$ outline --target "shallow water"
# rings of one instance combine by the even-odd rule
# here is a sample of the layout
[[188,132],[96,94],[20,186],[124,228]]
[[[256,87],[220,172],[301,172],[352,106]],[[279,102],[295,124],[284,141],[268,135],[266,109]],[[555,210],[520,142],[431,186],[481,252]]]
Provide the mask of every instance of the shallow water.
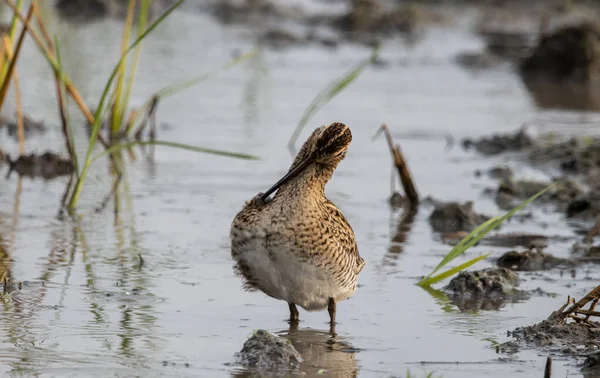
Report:
[[[512,355],[496,354],[494,344],[507,340],[505,331],[544,319],[569,296],[580,297],[597,284],[600,274],[590,265],[574,278],[557,270],[541,274],[523,274],[523,287],[557,293],[557,297],[534,297],[521,303],[507,304],[499,310],[461,313],[455,306],[415,286],[417,279],[431,270],[450,247],[439,243],[426,220],[431,208],[423,205],[411,225],[398,225],[401,215],[389,208],[391,159],[383,138],[370,140],[382,122],[388,123],[407,158],[420,193],[444,200],[475,200],[475,210],[493,215],[503,213],[481,191],[494,182],[473,176],[474,170],[489,167],[506,158],[485,158],[446,146],[445,133],[456,139],[530,125],[537,131],[552,130],[565,133],[592,133],[599,115],[538,109],[514,73],[506,67],[476,74],[458,68],[452,60],[456,53],[478,48],[481,42],[463,27],[448,29],[431,29],[420,43],[409,49],[397,40],[387,44],[381,53],[388,67],[369,69],[350,87],[315,115],[300,139],[305,138],[313,128],[332,121],[346,122],[354,132],[351,148],[327,188],[328,197],[341,208],[356,232],[359,249],[367,263],[355,296],[338,305],[338,337],[332,341],[327,334],[327,314],[301,312],[300,330],[288,332],[286,305],[258,293],[245,293],[232,269],[228,236],[230,222],[246,201],[280,177],[293,158],[285,144],[306,107],[323,86],[370,54],[364,47],[344,46],[335,51],[319,47],[302,47],[279,52],[269,52],[162,102],[158,110],[160,139],[259,155],[260,161],[246,161],[157,147],[154,164],[140,160],[128,165],[124,188],[119,195],[121,210],[118,221],[113,218],[113,202],[99,215],[93,211],[111,187],[105,162],[95,163],[80,201],[81,222],[58,221],[56,214],[67,179],[47,182],[11,177],[0,184],[0,234],[9,257],[1,260],[15,281],[29,281],[21,289],[4,296],[0,317],[0,373],[11,376],[66,377],[115,376],[243,376],[243,372],[230,364],[252,330],[262,328],[288,336],[306,360],[303,369],[311,377],[326,368],[325,376],[404,376],[408,368],[416,377],[431,372],[448,377],[541,377],[546,356],[529,350]],[[146,42],[132,100],[141,105],[151,93],[174,81],[212,70],[230,59],[234,51],[252,48],[236,29],[224,28],[205,15],[188,10],[174,13]],[[94,105],[117,58],[120,21],[108,20],[81,27],[63,23],[49,9],[45,9],[51,30],[61,38],[63,65],[88,103]],[[19,66],[26,112],[52,126],[47,136],[26,142],[33,152],[49,147],[63,151],[52,78],[31,42],[27,44]],[[524,224],[508,223],[503,230],[571,236],[563,217],[534,208],[535,220]],[[581,376],[573,362],[556,358],[553,369],[556,376]],[[544,178],[544,173],[508,161],[520,176]],[[566,258],[571,242],[551,243],[548,252]],[[496,257],[507,249],[479,247],[469,250],[464,260],[490,250]],[[86,134],[78,132],[78,149],[83,157]],[[14,154],[18,149],[12,141],[7,151]],[[409,229],[405,237],[396,235],[398,229]],[[82,123],[82,117],[73,111],[73,121]]]

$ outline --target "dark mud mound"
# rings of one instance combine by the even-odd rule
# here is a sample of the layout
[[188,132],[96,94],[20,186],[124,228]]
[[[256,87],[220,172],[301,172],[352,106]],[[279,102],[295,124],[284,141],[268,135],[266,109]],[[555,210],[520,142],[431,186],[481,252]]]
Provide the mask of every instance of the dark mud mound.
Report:
[[436,203],[433,211],[429,217],[429,222],[432,228],[436,232],[442,232],[446,233],[451,232],[471,231],[491,218],[473,211],[473,203],[470,201],[463,204],[454,202],[446,203]]
[[[54,4],[59,15],[64,19],[70,22],[81,24],[100,20],[106,17],[111,17],[122,20],[126,18],[129,0],[59,0]],[[176,2],[173,0],[155,0],[150,2],[148,10],[148,17],[152,18],[154,14],[161,12]],[[141,1],[137,1],[134,8],[134,19],[138,20],[141,9]]]
[[297,369],[303,360],[301,356],[289,340],[270,333],[265,330],[257,330],[253,334],[244,344],[242,350],[236,354],[236,364],[252,370],[257,373],[267,373],[277,371],[292,371]]
[[66,19],[82,22],[85,21],[89,22],[101,19],[109,14],[110,1],[104,0],[58,0],[55,5],[59,15]]
[[510,251],[504,254],[496,260],[497,266],[517,271],[537,271],[546,270],[560,266],[567,267],[573,266],[575,264],[569,260],[555,257],[552,255],[539,251],[533,251],[529,250],[520,252],[516,251]]
[[468,149],[473,148],[480,153],[484,155],[495,155],[511,151],[521,151],[532,146],[533,144],[533,139],[527,134],[525,129],[522,128],[513,134],[496,134],[489,137],[485,137],[475,140],[468,138],[463,139],[462,144],[463,148]]
[[518,67],[521,78],[530,94],[538,105],[543,108],[573,109],[580,110],[600,110],[600,28],[593,22],[583,22],[578,24],[566,26],[542,37],[537,45],[528,56],[521,60]]
[[7,155],[7,159],[9,166],[9,170],[7,174],[8,178],[13,171],[22,176],[26,176],[32,178],[40,177],[49,180],[60,176],[72,174],[73,170],[73,166],[70,160],[61,158],[61,157],[51,152],[46,152],[41,155],[32,154],[28,155],[22,155],[13,161]]
[[567,217],[572,218],[588,219],[592,219],[596,217],[600,214],[600,196],[595,191],[592,191],[574,199],[569,203],[567,207],[566,212]]
[[535,148],[530,151],[527,156],[532,163],[539,164],[545,164],[552,163],[566,173],[577,173],[582,174],[590,172],[590,170],[600,167],[600,138],[596,137],[573,137],[566,139],[561,139],[557,138],[553,135],[543,135],[540,139]]
[[[500,165],[491,168],[486,171],[486,173],[490,178],[494,179],[505,180],[509,180],[513,177],[513,173],[512,169],[508,166],[504,165]],[[477,170],[474,175],[477,177],[481,177],[483,173],[481,170]]]
[[523,291],[516,289],[519,283],[519,279],[517,275],[509,269],[503,268],[490,268],[482,270],[461,272],[446,285],[442,290],[447,293],[453,304],[463,311],[466,310],[496,310],[501,308],[506,302],[529,298],[529,294]]
[[515,294],[515,287],[520,283],[517,275],[509,269],[501,268],[489,268],[483,270],[462,272],[451,281],[443,290],[454,295],[459,295],[466,298],[475,297],[506,297]]
[[561,82],[567,80],[582,83],[587,83],[597,78],[600,73],[600,30],[595,23],[585,22],[578,25],[569,25],[542,37],[529,56],[523,59],[519,65],[519,71],[526,80],[538,79]]

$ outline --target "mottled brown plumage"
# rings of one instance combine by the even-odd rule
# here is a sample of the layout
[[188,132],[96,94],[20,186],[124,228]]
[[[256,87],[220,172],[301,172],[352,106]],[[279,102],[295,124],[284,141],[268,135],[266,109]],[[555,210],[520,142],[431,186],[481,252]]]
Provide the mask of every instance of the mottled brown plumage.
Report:
[[[342,123],[333,123],[316,129],[302,146],[286,175],[267,192],[259,194],[247,203],[233,220],[230,233],[232,258],[236,261],[236,269],[244,279],[244,287],[248,290],[260,290],[273,298],[288,301],[291,321],[298,321],[297,304],[310,312],[328,308],[332,325],[335,324],[335,312],[336,302],[348,298],[357,288],[357,278],[365,263],[359,254],[353,230],[339,209],[325,197],[324,189],[339,162],[344,158],[352,138],[350,129]],[[267,197],[277,189],[272,200]]]

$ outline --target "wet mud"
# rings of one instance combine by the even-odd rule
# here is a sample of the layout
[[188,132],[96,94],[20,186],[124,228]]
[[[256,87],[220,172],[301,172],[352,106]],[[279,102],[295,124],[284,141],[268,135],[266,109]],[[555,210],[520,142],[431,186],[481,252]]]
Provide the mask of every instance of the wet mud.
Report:
[[463,204],[454,202],[446,203],[433,200],[434,208],[428,219],[433,231],[443,233],[469,232],[491,218],[489,216],[477,213],[473,209],[473,202],[469,201]]
[[255,331],[244,343],[243,347],[236,356],[236,364],[240,365],[244,367],[254,369],[253,373],[260,373],[280,371],[284,371],[292,372],[298,368],[303,359],[299,352],[295,349],[290,340],[281,337],[261,329]]
[[571,260],[562,258],[558,258],[550,254],[537,250],[529,250],[525,251],[510,251],[505,253],[495,261],[498,267],[505,268],[516,271],[539,271],[551,269],[558,267],[568,268],[577,265]]
[[[547,319],[533,325],[516,328],[508,334],[515,339],[504,344],[512,349],[534,347],[541,350],[564,356],[574,357],[583,360],[580,366],[583,372],[598,369],[598,343],[600,339],[600,324],[597,320],[599,312],[594,311],[599,299],[600,287],[597,287],[577,302],[571,298],[560,308],[550,314]],[[589,309],[585,308],[589,302]]]
[[443,289],[453,304],[463,311],[496,310],[500,309],[507,303],[529,299],[533,295],[531,291],[517,289],[520,283],[519,276],[510,269],[501,267],[499,268],[489,268],[481,270],[465,271],[458,273]]
[[[72,168],[65,158],[51,152],[12,159],[14,143],[8,148],[9,174],[58,179],[51,182],[23,182],[10,175],[0,187],[0,230],[5,237],[2,264],[32,281],[15,282],[9,277],[0,283],[7,306],[0,313],[2,373],[30,372],[41,375],[62,371],[77,376],[107,375],[194,376],[230,374],[237,377],[290,375],[355,377],[398,374],[436,355],[440,358],[427,369],[449,377],[543,376],[537,353],[572,347],[559,340],[562,332],[576,344],[584,342],[585,354],[567,354],[581,359],[586,369],[594,369],[598,358],[590,346],[598,340],[594,329],[565,328],[560,324],[538,326],[513,344],[518,349],[534,348],[516,361],[497,357],[487,342],[505,335],[506,328],[544,318],[543,308],[560,301],[549,294],[588,286],[597,279],[595,267],[600,258],[591,224],[600,214],[600,204],[591,188],[600,183],[600,148],[595,137],[565,138],[551,134],[535,136],[524,129],[508,132],[532,119],[542,124],[553,117],[539,109],[558,106],[555,91],[538,89],[520,74],[505,70],[543,55],[541,40],[549,57],[555,28],[538,38],[539,13],[524,14],[535,26],[524,31],[482,22],[477,30],[463,30],[462,22],[440,31],[447,15],[427,1],[409,5],[370,1],[349,1],[330,13],[268,1],[187,2],[186,8],[148,40],[144,58],[153,63],[140,70],[140,94],[150,85],[167,85],[172,71],[191,77],[198,74],[198,60],[217,66],[224,64],[218,58],[249,42],[232,36],[233,25],[256,39],[250,43],[288,51],[281,55],[272,51],[247,65],[215,77],[165,106],[164,118],[179,126],[164,131],[166,139],[245,150],[261,155],[260,164],[191,156],[176,150],[159,151],[154,162],[136,161],[127,166],[128,182],[106,201],[107,211],[93,213],[98,198],[111,189],[102,163],[94,165],[91,182],[84,191],[80,222],[55,217],[57,204]],[[398,192],[388,199],[394,208],[386,206],[389,155],[369,142],[371,128],[353,125],[357,142],[329,191],[354,226],[358,243],[370,262],[356,295],[340,305],[339,335],[328,334],[321,313],[307,313],[299,328],[270,334],[285,324],[280,302],[243,292],[231,273],[226,230],[241,200],[281,173],[278,169],[285,158],[286,125],[292,125],[315,94],[369,46],[389,40],[384,57],[342,95],[319,111],[320,118],[348,117],[365,124],[363,107],[377,108],[394,129],[426,134],[425,140],[400,141],[421,192],[452,202],[426,201],[414,209],[406,207],[406,199]],[[77,81],[87,78],[86,97],[99,93],[114,62],[104,56],[121,33],[110,18],[123,18],[125,8],[100,1],[62,1],[56,2],[62,19],[96,23],[83,33],[91,43],[65,41],[66,66]],[[553,181],[558,185],[539,201],[570,218],[567,222],[534,203],[472,247],[477,251],[493,253],[476,267],[498,266],[459,273],[443,288],[444,302],[434,301],[413,282],[467,233]],[[548,76],[594,92],[581,79],[592,67],[560,70],[565,55],[557,54]],[[463,147],[491,159],[480,161],[458,149],[445,152],[437,126],[457,136],[478,135],[483,126],[490,136],[464,139]],[[526,169],[551,167],[561,174],[543,179],[530,179]],[[461,1],[456,19],[463,22],[471,14]],[[590,107],[581,96],[566,107]],[[570,360],[554,363],[559,376],[564,372]],[[71,56],[73,51],[96,62],[94,66]],[[75,145],[84,147],[87,135],[84,127]],[[78,38],[77,29],[61,29],[60,23],[55,29]],[[342,47],[334,55],[320,47]],[[44,131],[26,127],[27,137]],[[6,126],[8,136],[15,138],[14,126]],[[42,148],[63,151],[63,144]],[[55,114],[54,103],[42,115]],[[475,39],[485,50],[473,49]],[[194,12],[211,13],[202,19]],[[464,70],[477,71],[477,79]],[[407,105],[399,114],[397,104]]]
[[54,153],[48,151],[40,155],[35,154],[23,155],[13,160],[7,155],[6,158],[9,168],[6,177],[9,178],[13,171],[20,176],[32,178],[42,178],[46,180],[50,180],[61,176],[70,175],[73,171],[73,165],[70,159],[65,159]]

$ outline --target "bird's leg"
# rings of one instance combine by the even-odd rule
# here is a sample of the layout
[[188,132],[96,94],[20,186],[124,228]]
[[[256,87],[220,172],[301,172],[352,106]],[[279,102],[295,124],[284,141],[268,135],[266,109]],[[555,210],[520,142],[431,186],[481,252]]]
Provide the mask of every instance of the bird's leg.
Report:
[[335,329],[336,321],[336,304],[334,299],[333,298],[329,298],[328,305],[328,311],[330,318],[330,332],[332,336],[336,335]]
[[290,320],[289,318],[290,324],[297,324],[299,321],[299,312],[295,304],[290,302],[287,304],[289,305],[290,315]]

